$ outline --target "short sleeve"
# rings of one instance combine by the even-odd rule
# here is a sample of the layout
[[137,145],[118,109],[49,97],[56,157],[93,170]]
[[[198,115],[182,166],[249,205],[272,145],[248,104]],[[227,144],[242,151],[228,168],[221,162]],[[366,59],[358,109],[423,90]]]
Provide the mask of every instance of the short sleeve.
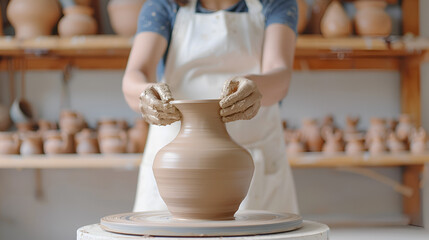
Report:
[[264,9],[266,18],[266,26],[275,23],[283,24],[289,26],[296,34],[297,32],[298,10],[298,8],[296,0],[266,0]]
[[147,0],[143,6],[140,12],[138,20],[137,33],[146,32],[154,32],[162,35],[168,42],[171,36],[172,27],[175,16],[177,12],[178,5],[172,0]]

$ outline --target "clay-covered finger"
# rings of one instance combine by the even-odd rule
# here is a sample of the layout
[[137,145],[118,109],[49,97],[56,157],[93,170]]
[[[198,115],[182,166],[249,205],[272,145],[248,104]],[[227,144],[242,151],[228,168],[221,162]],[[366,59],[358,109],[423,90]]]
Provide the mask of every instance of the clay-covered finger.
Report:
[[153,89],[153,86],[150,86],[143,91],[140,96],[140,100],[142,107],[149,106],[153,107],[157,106],[161,106],[164,104],[159,97],[157,92]]
[[158,118],[164,119],[171,118],[179,117],[180,119],[180,114],[179,112],[175,112],[171,113],[157,110],[150,107],[147,107],[143,113],[145,115],[150,115],[154,116]]
[[251,93],[255,92],[257,88],[255,83],[253,81],[243,78],[242,78],[238,80],[238,87],[234,86],[234,84],[230,84],[231,88],[237,88],[235,89],[230,89],[230,94],[223,98],[220,102],[221,109],[222,108],[226,108],[234,104],[250,95]]
[[142,115],[146,122],[150,123],[149,124],[165,126],[166,125],[168,125],[177,121],[180,120],[180,117],[174,116],[170,116],[166,118],[162,118],[149,114],[144,114]]
[[242,100],[241,100],[229,107],[224,109],[221,109],[220,114],[222,117],[227,116],[238,113],[243,112],[253,105],[258,101],[260,101],[261,97],[260,93],[258,92],[254,92],[251,94]]
[[159,98],[163,103],[167,103],[173,100],[171,92],[167,84],[165,83],[160,83],[152,86],[152,87],[156,92],[158,94]]
[[222,117],[222,121],[226,123],[229,122],[240,120],[249,120],[253,118],[258,112],[260,108],[260,102],[256,102],[256,103],[247,109],[243,112],[238,113],[224,117]]

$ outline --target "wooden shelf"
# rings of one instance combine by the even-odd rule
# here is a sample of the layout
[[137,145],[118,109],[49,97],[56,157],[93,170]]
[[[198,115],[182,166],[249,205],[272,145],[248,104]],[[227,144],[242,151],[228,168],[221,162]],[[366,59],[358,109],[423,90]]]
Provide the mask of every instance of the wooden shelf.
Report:
[[[10,37],[0,37],[0,70],[7,70],[7,60],[18,61],[25,59],[27,68],[38,70],[61,70],[67,66],[71,66],[82,69],[124,69],[126,65],[133,39],[114,35],[95,35],[70,38],[61,38],[57,36],[49,36],[23,41]],[[360,37],[338,38],[324,38],[319,35],[303,35],[298,38],[295,57],[296,59],[294,68],[297,70],[326,69],[375,69],[396,70],[400,69],[400,60],[406,57],[421,56],[428,49],[429,41],[422,38],[404,41],[400,38],[389,42],[382,38],[364,38]],[[21,66],[17,61],[16,66]],[[413,44],[415,41],[420,44]]]
[[[9,155],[0,155],[0,169],[5,169],[12,168],[23,169],[27,168],[58,169],[91,168],[115,168],[134,169],[139,166],[142,158],[142,154],[125,154],[105,155],[101,154],[87,155],[68,154],[66,155],[37,155],[31,156]],[[344,154],[330,155],[326,155],[322,153],[305,153],[301,155],[288,157],[291,166],[295,168],[315,168],[338,167],[385,167],[404,166],[417,165],[429,163],[429,153],[421,155],[415,155],[407,153],[399,154],[386,154],[378,156],[371,156],[367,153],[359,156],[348,156]]]

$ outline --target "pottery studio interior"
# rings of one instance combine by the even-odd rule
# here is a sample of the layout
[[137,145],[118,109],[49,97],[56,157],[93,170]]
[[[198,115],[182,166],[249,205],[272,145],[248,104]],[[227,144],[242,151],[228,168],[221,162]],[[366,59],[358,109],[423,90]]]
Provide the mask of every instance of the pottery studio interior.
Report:
[[0,240],[117,240],[132,239],[317,240],[429,240],[429,24],[429,0],[419,0],[0,0]]

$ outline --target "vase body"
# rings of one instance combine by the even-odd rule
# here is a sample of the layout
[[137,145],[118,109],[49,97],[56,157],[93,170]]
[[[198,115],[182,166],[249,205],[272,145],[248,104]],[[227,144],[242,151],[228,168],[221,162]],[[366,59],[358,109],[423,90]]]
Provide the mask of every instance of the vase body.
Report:
[[68,7],[63,10],[64,16],[60,21],[58,25],[58,32],[61,37],[70,37],[82,35],[91,35],[96,34],[97,30],[97,24],[94,18],[92,17],[93,11],[90,7],[84,6],[80,6],[72,6]]
[[60,120],[59,123],[61,131],[62,131],[68,134],[75,134],[85,127],[85,122],[81,114],[71,111],[65,110],[61,112]]
[[53,28],[57,22],[60,16],[60,10],[59,3],[55,0],[12,0],[9,4],[7,8],[7,16],[15,30],[15,37],[22,39],[27,39],[45,35],[50,35]]
[[107,7],[108,12],[109,16],[110,22],[114,31],[118,34],[124,36],[132,36],[136,33],[137,29],[137,23],[139,14],[142,7],[145,1],[146,0],[110,0]]
[[392,28],[392,21],[389,15],[385,11],[387,4],[385,1],[375,1],[361,0],[354,3],[357,10],[355,17],[355,27],[357,35],[366,36],[387,36],[391,34]]
[[231,139],[220,116],[219,100],[190,100],[188,101],[174,101],[173,104],[182,112],[182,122],[181,129],[177,137],[158,152],[154,161],[153,170],[160,194],[174,218],[183,219],[204,219],[208,220],[223,219],[233,219],[234,214],[247,194],[253,174],[254,166],[252,158],[248,151],[243,148]]
[[43,142],[41,137],[38,133],[34,132],[27,132],[23,134],[23,138],[22,143],[20,147],[20,151],[21,155],[26,155],[43,154]]
[[20,146],[18,135],[13,133],[7,132],[0,132],[0,154],[19,154],[19,150]]
[[127,136],[125,131],[123,130],[118,128],[114,129],[110,129],[106,129],[100,132],[99,133],[99,139],[100,149],[101,153],[106,154],[110,154],[125,153],[126,151]]
[[73,145],[72,143],[73,139],[72,135],[66,134],[56,130],[50,130],[45,132],[45,140],[43,145],[44,151],[47,154],[61,154],[72,153],[73,151]]
[[350,35],[352,31],[352,25],[350,20],[347,14],[340,3],[337,1],[333,1],[326,10],[325,14],[322,19],[321,24],[321,31],[324,37],[345,37]]
[[92,154],[99,153],[99,149],[97,137],[96,133],[93,132],[89,129],[83,129],[81,132],[77,133],[75,137],[76,147],[76,152],[79,154]]
[[308,24],[309,33],[316,34],[321,34],[321,21],[331,0],[314,0],[311,6],[311,12],[310,21]]
[[303,33],[307,25],[308,20],[307,22],[308,5],[306,2],[306,0],[297,0],[298,8],[298,18],[297,29],[298,33]]

